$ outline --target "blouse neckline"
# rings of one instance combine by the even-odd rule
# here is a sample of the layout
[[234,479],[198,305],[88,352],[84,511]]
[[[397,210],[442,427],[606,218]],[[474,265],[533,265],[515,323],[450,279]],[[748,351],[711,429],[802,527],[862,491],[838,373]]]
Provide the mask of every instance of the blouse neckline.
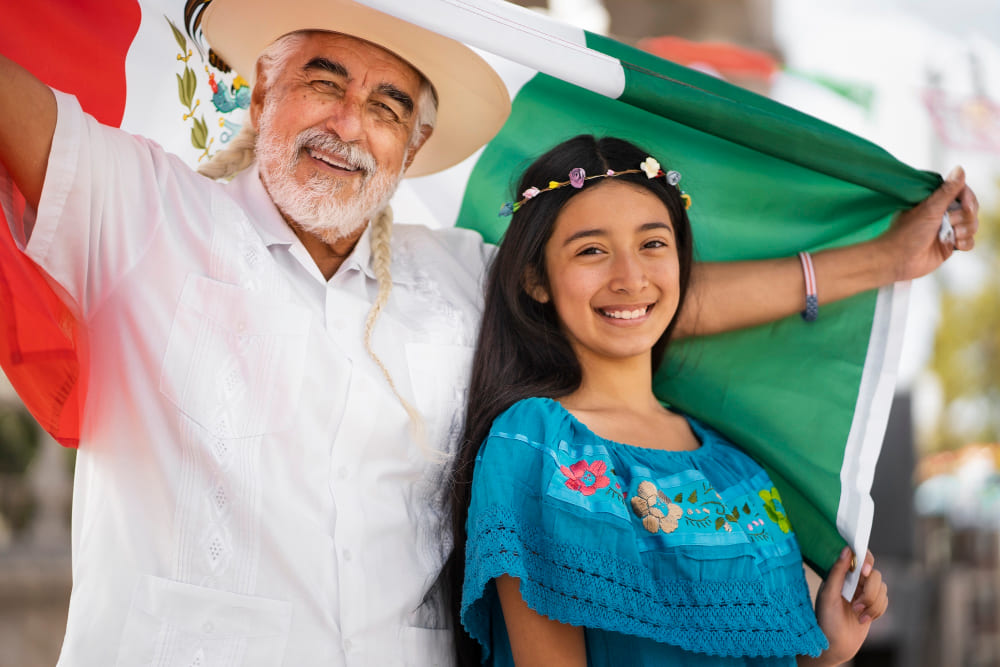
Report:
[[599,435],[557,400],[546,397],[539,397],[539,399],[550,403],[582,431],[598,442],[605,445],[629,450],[673,456],[699,456],[706,452],[712,447],[714,439],[701,424],[687,415],[673,410],[667,409],[684,418],[699,443],[698,448],[677,450],[644,447],[606,438]]

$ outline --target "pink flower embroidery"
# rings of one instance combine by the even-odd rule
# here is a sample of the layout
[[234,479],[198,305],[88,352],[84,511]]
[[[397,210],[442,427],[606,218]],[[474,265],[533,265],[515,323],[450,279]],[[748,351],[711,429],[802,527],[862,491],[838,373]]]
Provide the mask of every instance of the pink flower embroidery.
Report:
[[588,464],[585,460],[581,460],[568,467],[560,465],[560,470],[567,478],[565,483],[566,487],[587,496],[594,494],[596,490],[606,487],[610,484],[610,479],[604,474],[607,468],[606,462],[596,460]]

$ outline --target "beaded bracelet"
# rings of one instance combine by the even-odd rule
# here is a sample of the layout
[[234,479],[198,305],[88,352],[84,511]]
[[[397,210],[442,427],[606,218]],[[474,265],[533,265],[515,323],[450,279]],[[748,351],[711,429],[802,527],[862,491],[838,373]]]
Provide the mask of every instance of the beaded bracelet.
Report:
[[801,263],[805,280],[806,292],[806,307],[801,313],[801,317],[808,322],[812,322],[816,320],[818,316],[818,303],[815,273],[812,260],[810,253],[804,251],[798,253],[799,258]]

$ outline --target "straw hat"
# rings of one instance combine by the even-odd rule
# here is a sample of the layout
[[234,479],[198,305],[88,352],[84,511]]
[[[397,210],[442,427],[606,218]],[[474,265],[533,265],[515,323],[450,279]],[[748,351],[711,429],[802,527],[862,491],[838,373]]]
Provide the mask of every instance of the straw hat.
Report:
[[421,149],[405,175],[412,177],[434,173],[460,162],[492,139],[509,115],[510,101],[507,89],[497,73],[481,57],[461,43],[350,0],[212,0],[204,12],[201,26],[208,43],[225,61],[247,80],[253,82],[257,58],[266,47],[285,34],[304,29],[328,30],[361,38],[391,51],[423,74],[435,87],[439,101],[436,125],[430,138]]

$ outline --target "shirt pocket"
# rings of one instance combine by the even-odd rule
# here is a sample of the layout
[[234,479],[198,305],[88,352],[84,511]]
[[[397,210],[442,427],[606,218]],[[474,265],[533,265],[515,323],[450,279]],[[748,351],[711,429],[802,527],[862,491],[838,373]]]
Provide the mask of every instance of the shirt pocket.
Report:
[[221,667],[275,667],[282,664],[291,623],[292,605],[288,602],[238,594],[195,586],[144,574],[137,584],[120,643],[116,667],[130,667],[152,665],[211,665]]
[[409,377],[417,410],[426,421],[428,441],[431,447],[452,453],[463,423],[474,349],[467,346],[443,344],[411,343],[405,345]]
[[302,385],[310,316],[306,309],[283,301],[272,295],[253,291],[192,274],[186,280],[173,321],[161,370],[160,390],[181,411],[217,438],[246,438],[286,430],[293,425]]
[[431,629],[403,626],[400,633],[401,664],[406,667],[452,667],[455,663],[453,648],[452,629]]

